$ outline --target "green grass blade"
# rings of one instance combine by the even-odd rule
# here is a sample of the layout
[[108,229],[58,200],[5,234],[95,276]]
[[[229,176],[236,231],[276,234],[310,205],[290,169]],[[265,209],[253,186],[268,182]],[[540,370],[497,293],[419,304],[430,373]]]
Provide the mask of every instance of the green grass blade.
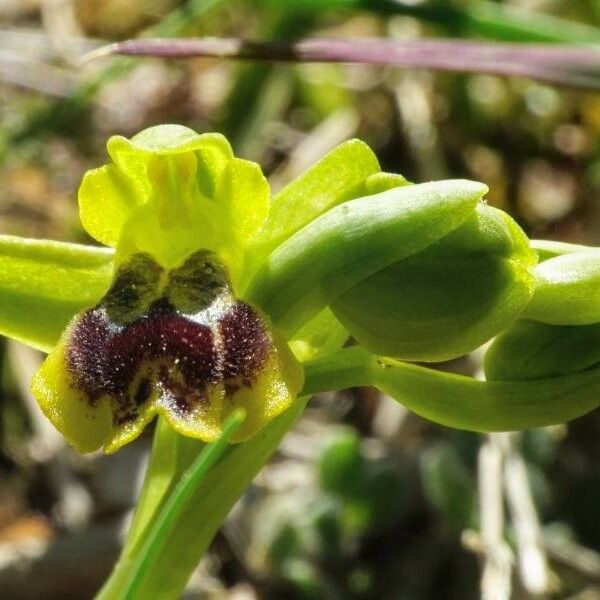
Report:
[[176,483],[200,453],[205,445],[202,441],[175,434],[164,417],[158,417],[151,452],[143,487],[138,500],[133,518],[122,553],[128,556],[133,555],[141,545],[148,533],[151,523],[155,520],[169,493],[174,487]]
[[[476,0],[468,2],[431,2],[417,3],[400,0],[289,0],[285,3],[289,10],[303,10],[307,12],[321,12],[331,10],[362,10],[385,16],[398,15],[411,16],[436,25],[457,35],[469,35],[507,41],[538,42],[600,43],[600,29],[589,25],[535,12],[507,6],[486,0]],[[279,0],[262,0],[262,4],[266,6],[280,5]]]

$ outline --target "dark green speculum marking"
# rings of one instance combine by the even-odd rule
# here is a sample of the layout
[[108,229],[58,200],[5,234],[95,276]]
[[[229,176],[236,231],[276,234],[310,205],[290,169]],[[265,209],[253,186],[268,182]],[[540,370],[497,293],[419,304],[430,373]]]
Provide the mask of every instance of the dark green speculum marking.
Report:
[[225,270],[211,252],[199,251],[190,256],[181,267],[167,272],[147,254],[136,254],[120,267],[106,296],[98,305],[82,314],[72,329],[67,351],[68,368],[74,384],[85,392],[91,405],[107,394],[112,400],[115,425],[123,424],[136,419],[141,409],[156,391],[170,409],[184,415],[199,409],[208,401],[209,386],[223,384],[225,393],[231,395],[243,386],[250,387],[264,364],[272,347],[270,335],[262,319],[251,306],[233,297]]
[[149,310],[150,305],[156,298],[156,294],[159,287],[163,270],[149,255],[140,253],[135,255],[118,269],[111,287],[101,304],[106,311],[109,318],[116,323],[124,324],[137,318]]

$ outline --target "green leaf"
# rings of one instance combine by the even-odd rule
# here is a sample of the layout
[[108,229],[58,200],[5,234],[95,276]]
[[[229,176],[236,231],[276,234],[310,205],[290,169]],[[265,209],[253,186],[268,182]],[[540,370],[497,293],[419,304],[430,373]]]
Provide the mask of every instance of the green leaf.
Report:
[[248,295],[253,302],[262,307],[286,336],[290,337],[305,323],[347,290],[362,280],[396,262],[420,251],[445,236],[467,219],[488,189],[483,184],[462,180],[452,180],[400,187],[378,194],[347,202],[333,208],[293,235],[270,255],[252,283]]
[[378,161],[371,149],[363,142],[355,139],[341,144],[287,186],[273,198],[269,218],[259,241],[260,253],[264,255],[272,250],[308,223],[332,207],[353,198],[357,198],[365,193],[363,185],[366,178],[380,171]]
[[567,254],[544,261],[536,269],[537,283],[534,296],[523,314],[525,318],[556,325],[582,325],[600,322],[600,253],[585,252]]
[[367,385],[376,387],[422,417],[443,425],[460,429],[483,432],[520,430],[564,423],[588,413],[600,405],[600,367],[574,374],[526,381],[481,381],[390,359],[380,358],[357,346],[342,350],[335,354],[305,363],[305,385],[303,393],[307,394]]
[[77,312],[96,303],[109,286],[112,272],[113,252],[108,249],[42,240],[25,239],[11,236],[0,236],[0,333],[47,352],[53,348],[67,324]]
[[497,209],[481,204],[466,222],[443,239],[424,250],[373,275],[348,290],[332,304],[332,311],[355,339],[372,352],[408,360],[439,361],[454,358],[473,350],[510,325],[522,311],[533,294],[534,280],[529,268],[535,261],[535,256],[529,249],[525,235],[508,215]]
[[558,326],[525,320],[517,322],[506,331],[497,337],[485,355],[484,363],[486,376],[489,380],[530,380],[568,375],[597,367],[600,363],[600,323],[577,326]]

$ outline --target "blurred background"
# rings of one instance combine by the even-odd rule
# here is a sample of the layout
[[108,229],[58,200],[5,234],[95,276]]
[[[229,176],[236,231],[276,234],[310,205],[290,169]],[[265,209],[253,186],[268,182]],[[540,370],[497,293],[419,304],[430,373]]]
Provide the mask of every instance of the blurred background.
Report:
[[[489,202],[512,213],[530,236],[600,245],[600,94],[561,89],[523,79],[334,65],[258,65],[208,60],[110,59],[79,67],[78,58],[101,42],[140,36],[237,36],[285,40],[306,36],[376,36],[397,39],[450,36],[526,41],[600,41],[599,0],[426,1],[312,0],[0,0],[0,233],[91,243],[77,220],[76,191],[83,172],[106,161],[105,141],[112,134],[132,135],[147,126],[164,122],[183,123],[200,132],[217,130],[229,136],[237,155],[260,162],[276,191],[341,141],[358,136],[372,146],[385,170],[399,172],[415,182],[452,177],[479,179],[490,186]],[[446,429],[420,419],[377,391],[362,389],[314,398],[301,421],[235,508],[190,582],[185,598],[471,599],[534,598],[600,599],[600,415],[598,411],[571,424],[523,433],[485,436]],[[0,599],[90,599],[111,569],[141,481],[152,431],[113,456],[79,456],[67,446],[40,413],[27,388],[42,355],[0,338]],[[481,364],[477,353],[440,367],[476,376]]]

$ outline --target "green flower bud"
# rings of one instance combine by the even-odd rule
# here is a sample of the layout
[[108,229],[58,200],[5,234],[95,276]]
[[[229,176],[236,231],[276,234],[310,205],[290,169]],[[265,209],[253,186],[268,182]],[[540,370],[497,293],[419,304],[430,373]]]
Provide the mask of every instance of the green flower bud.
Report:
[[333,313],[360,344],[375,353],[411,360],[438,361],[454,358],[475,349],[508,326],[523,310],[533,294],[534,280],[530,268],[535,262],[535,254],[529,249],[526,236],[511,218],[501,211],[480,203],[466,222],[445,237],[425,249],[374,274],[348,290],[332,304]]

